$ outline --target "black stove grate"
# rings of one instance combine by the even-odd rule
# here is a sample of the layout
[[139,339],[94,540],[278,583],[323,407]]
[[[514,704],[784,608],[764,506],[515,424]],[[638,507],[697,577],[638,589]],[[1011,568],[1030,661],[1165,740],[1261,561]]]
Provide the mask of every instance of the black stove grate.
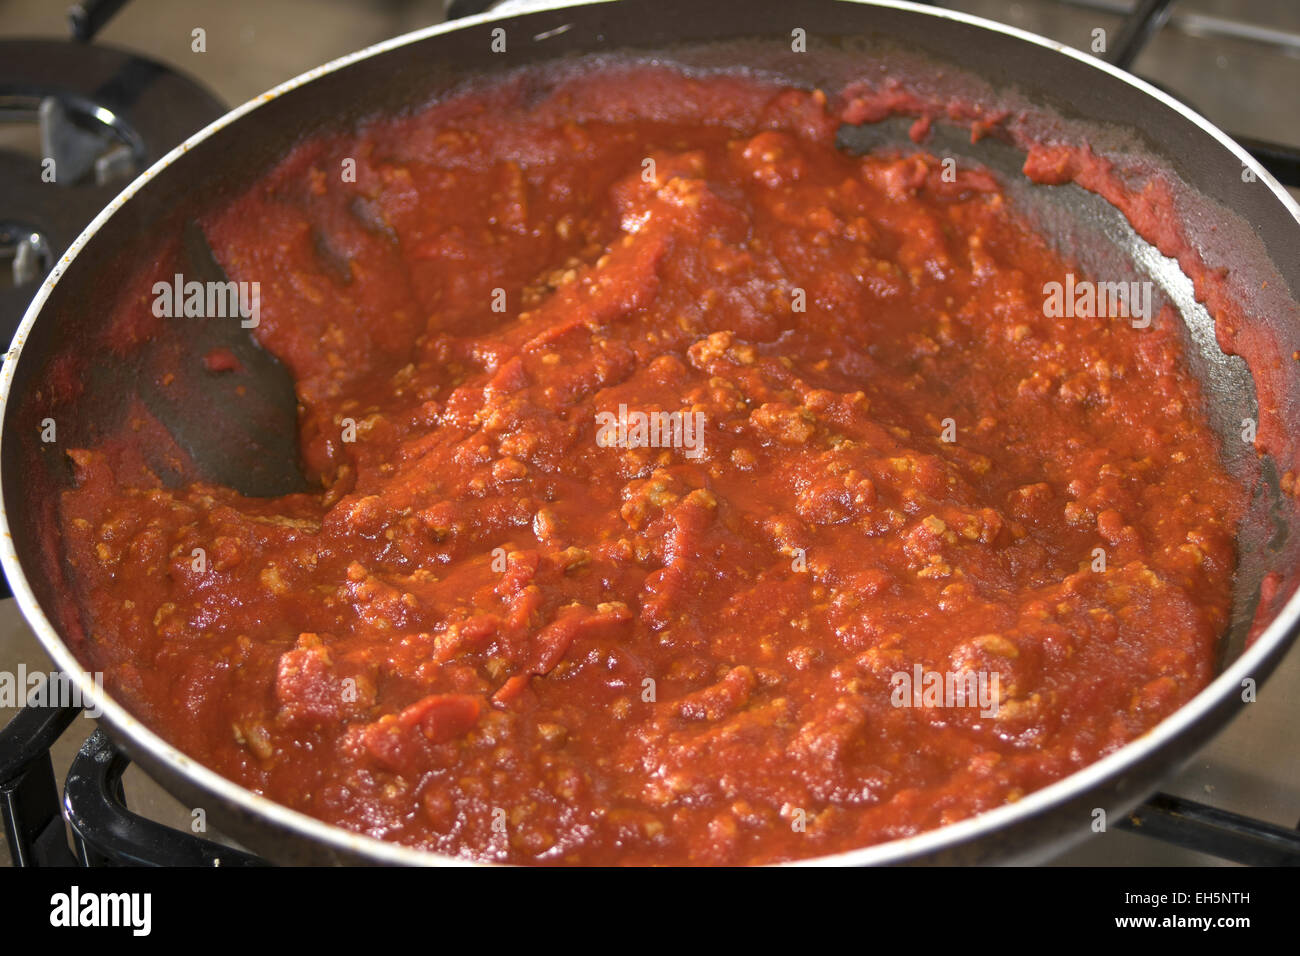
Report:
[[96,730],[85,742],[72,763],[64,788],[64,814],[70,827],[76,860],[81,866],[157,866],[222,867],[263,866],[267,864],[258,857],[161,824],[131,812],[127,807],[121,776],[131,761],[101,730]]

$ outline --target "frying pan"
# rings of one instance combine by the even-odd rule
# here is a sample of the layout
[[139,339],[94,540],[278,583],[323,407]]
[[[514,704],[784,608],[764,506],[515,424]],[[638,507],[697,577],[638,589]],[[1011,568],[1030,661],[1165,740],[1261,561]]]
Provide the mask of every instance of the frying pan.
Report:
[[[181,235],[185,223],[230,200],[304,137],[426,102],[476,78],[586,56],[655,60],[702,72],[743,69],[801,86],[838,90],[854,80],[878,91],[896,80],[912,95],[904,111],[937,117],[928,149],[997,171],[1020,211],[1086,270],[1117,280],[1150,279],[1183,319],[1188,366],[1200,382],[1227,468],[1252,491],[1241,526],[1232,624],[1222,638],[1217,677],[1199,695],[1140,739],[1013,804],[926,833],[817,860],[834,864],[1031,862],[1044,860],[1087,834],[1099,807],[1113,816],[1132,807],[1244,707],[1243,685],[1262,683],[1294,638],[1300,613],[1300,538],[1293,492],[1300,391],[1293,355],[1300,355],[1300,208],[1247,152],[1190,109],[1120,70],[1050,41],[977,18],[905,3],[659,0],[563,6],[515,17],[479,16],[403,36],[319,68],[233,111],[188,140],[125,189],[68,249],[28,310],[2,368],[0,559],[22,610],[52,659],[103,709],[102,722],[133,759],[190,806],[203,806],[216,826],[266,857],[283,862],[451,863],[456,861],[335,828],[270,802],[193,762],[140,723],[110,695],[98,695],[77,654],[84,637],[53,518],[56,498],[71,480],[63,449],[93,445],[139,396],[139,381],[97,374],[107,317],[132,268]],[[1141,234],[1111,202],[1077,184],[1034,185],[1018,171],[1033,143],[1088,144],[1125,187],[1109,197],[1146,196]],[[911,148],[906,120],[888,119],[840,131],[846,149]],[[59,423],[57,444],[40,441],[40,423],[49,416]],[[1240,438],[1244,420],[1259,421],[1258,444]],[[997,119],[974,144],[968,121]],[[495,28],[505,29],[506,52],[491,52]],[[791,48],[795,28],[806,31],[806,53]],[[1218,323],[1197,297],[1212,302]]]

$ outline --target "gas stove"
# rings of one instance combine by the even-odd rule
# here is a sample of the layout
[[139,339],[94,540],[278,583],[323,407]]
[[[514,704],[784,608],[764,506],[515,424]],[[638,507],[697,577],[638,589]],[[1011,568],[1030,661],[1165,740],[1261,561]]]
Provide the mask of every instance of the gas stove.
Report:
[[[9,337],[33,291],[63,249],[122,185],[175,144],[237,103],[313,66],[387,36],[494,6],[489,0],[267,4],[259,0],[124,5],[123,0],[75,4],[70,26],[59,8],[41,0],[11,1],[0,8],[0,147],[0,325]],[[1108,37],[1108,57],[1189,103],[1239,139],[1288,187],[1300,187],[1300,101],[1292,94],[1300,81],[1300,7],[1280,0],[953,0],[935,4],[1001,21],[1088,51],[1099,29]],[[191,812],[138,769],[76,707],[6,708],[0,702],[0,812],[6,825],[0,864],[257,866],[262,860],[197,824]],[[1243,714],[1114,832],[1095,835],[1054,862],[1063,865],[1208,865],[1300,863],[1300,753],[1291,731],[1300,721],[1300,649],[1296,647]],[[0,601],[0,674],[49,672],[52,668],[12,600]],[[527,9],[530,0],[507,0],[499,8]],[[202,51],[192,41],[198,28],[208,40]],[[42,190],[16,184],[37,182],[48,169]]]

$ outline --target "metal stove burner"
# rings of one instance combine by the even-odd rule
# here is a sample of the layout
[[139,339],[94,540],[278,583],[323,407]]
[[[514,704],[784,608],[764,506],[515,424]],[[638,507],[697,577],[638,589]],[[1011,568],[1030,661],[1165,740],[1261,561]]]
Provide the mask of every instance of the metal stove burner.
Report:
[[128,181],[178,143],[227,111],[223,103],[197,82],[160,63],[112,48],[52,40],[0,40],[0,173],[0,336],[8,343],[36,289],[63,250]]

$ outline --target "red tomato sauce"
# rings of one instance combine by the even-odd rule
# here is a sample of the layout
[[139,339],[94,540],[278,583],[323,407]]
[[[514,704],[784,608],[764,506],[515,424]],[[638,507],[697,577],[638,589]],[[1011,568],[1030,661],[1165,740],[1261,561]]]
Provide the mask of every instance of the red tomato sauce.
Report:
[[[1043,287],[1078,271],[1022,222],[993,177],[925,154],[852,156],[835,148],[835,100],[740,77],[688,78],[663,68],[578,75],[539,96],[523,80],[463,94],[413,114],[305,143],[204,229],[231,279],[261,283],[260,341],[292,369],[299,387],[305,464],[323,493],[257,501],[209,484],[169,488],[101,448],[73,452],[79,483],[61,502],[65,545],[91,628],[86,655],[132,712],[196,760],[276,801],[354,831],[462,857],[519,863],[758,863],[816,856],[917,833],[1017,800],[1142,735],[1207,684],[1228,614],[1242,491],[1224,472],[1196,383],[1182,365],[1177,315],[1166,309],[1144,330],[1114,317],[1047,318]],[[600,442],[600,414],[702,415],[698,449]],[[996,676],[995,711],[898,697],[899,676],[919,673]]]

